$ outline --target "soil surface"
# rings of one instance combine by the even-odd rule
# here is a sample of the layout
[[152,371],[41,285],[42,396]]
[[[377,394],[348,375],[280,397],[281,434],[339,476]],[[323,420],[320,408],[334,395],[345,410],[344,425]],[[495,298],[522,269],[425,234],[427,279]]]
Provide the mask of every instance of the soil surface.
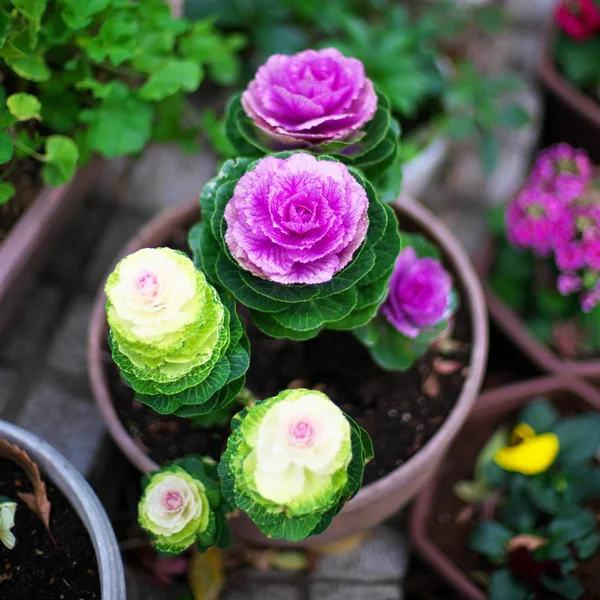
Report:
[[89,534],[68,501],[50,482],[46,480],[48,498],[51,504],[50,537],[41,521],[16,495],[20,492],[32,492],[32,486],[24,472],[11,461],[0,459],[0,494],[15,500],[18,504],[13,531],[17,540],[15,547],[10,551],[0,543],[0,598],[9,600],[101,600],[100,584],[95,553]]
[[[427,526],[427,532],[434,545],[460,569],[469,578],[478,573],[490,574],[494,568],[489,561],[469,548],[469,538],[471,529],[477,523],[477,518],[464,518],[467,505],[458,499],[452,491],[453,484],[460,480],[471,480],[478,454],[492,434],[502,425],[513,426],[519,411],[514,411],[500,420],[482,420],[469,424],[462,430],[446,456],[446,460],[442,465],[440,477],[435,484],[435,497]],[[573,574],[587,590],[581,600],[595,600],[600,598],[600,581],[597,576],[600,569],[600,553],[596,553],[590,560],[580,562]],[[565,418],[591,409],[579,398],[569,393],[561,392],[547,396]],[[561,597],[544,590],[537,595],[537,600],[557,600]],[[595,501],[588,506],[600,516],[600,502]],[[448,600],[453,600],[454,596],[448,596]],[[466,438],[470,443],[463,443]]]
[[[323,331],[317,338],[304,342],[272,339],[247,322],[252,351],[251,363],[247,378],[247,386],[259,399],[269,397],[288,387],[318,387],[367,430],[374,442],[375,459],[366,466],[364,483],[368,484],[387,474],[405,462],[427,443],[439,429],[455,405],[468,372],[471,350],[472,333],[468,302],[463,290],[459,289],[462,305],[455,316],[452,349],[432,349],[408,371],[388,373],[378,368],[371,360],[365,348],[348,332]],[[104,362],[116,410],[123,424],[137,444],[159,464],[190,453],[207,454],[218,460],[225,446],[229,430],[227,426],[217,426],[207,430],[195,428],[191,421],[158,414],[134,399],[133,391],[123,383],[106,347]],[[184,250],[183,232],[175,232],[170,246]],[[410,230],[410,223],[403,217],[402,230]]]

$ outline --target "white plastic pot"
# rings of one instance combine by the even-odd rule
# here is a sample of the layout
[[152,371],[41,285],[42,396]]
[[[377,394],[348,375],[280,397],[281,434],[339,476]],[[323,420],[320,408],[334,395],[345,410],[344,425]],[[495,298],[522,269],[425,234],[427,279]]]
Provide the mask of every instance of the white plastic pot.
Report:
[[95,550],[101,587],[101,600],[126,600],[126,588],[123,564],[115,535],[105,510],[91,487],[84,478],[60,453],[39,437],[13,424],[0,420],[0,438],[16,445],[26,452],[38,466],[43,476],[52,482],[68,500],[88,531]]

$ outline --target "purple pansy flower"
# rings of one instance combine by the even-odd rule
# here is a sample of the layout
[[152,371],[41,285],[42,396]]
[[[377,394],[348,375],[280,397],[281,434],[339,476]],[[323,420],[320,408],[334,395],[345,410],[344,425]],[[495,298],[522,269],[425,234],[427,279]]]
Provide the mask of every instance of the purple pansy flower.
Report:
[[282,284],[320,284],[328,281],[350,262],[355,252],[365,239],[368,227],[368,198],[365,190],[351,174],[344,164],[328,160],[317,160],[313,155],[298,153],[284,159],[269,156],[259,161],[253,170],[241,177],[225,210],[225,219],[227,223],[226,242],[233,256],[242,267],[259,277]]
[[590,159],[584,151],[576,149],[565,143],[560,143],[540,153],[530,175],[530,185],[537,187],[550,194],[554,194],[558,199],[566,203],[572,202],[582,196],[591,180],[592,176],[592,165]]
[[408,246],[399,255],[390,282],[390,289],[389,294],[381,309],[388,321],[402,334],[412,339],[417,338],[421,332],[437,324],[447,316],[447,312],[450,305],[450,294],[452,287],[451,277],[438,261],[432,258],[418,258],[414,248]]
[[308,148],[322,143],[353,139],[367,121],[373,118],[377,107],[377,99],[372,82],[365,75],[364,66],[359,60],[345,57],[337,49],[330,48],[319,51],[307,50],[291,56],[278,54],[272,55],[264,65],[259,68],[256,75],[242,95],[242,104],[245,111],[258,127],[286,148]]

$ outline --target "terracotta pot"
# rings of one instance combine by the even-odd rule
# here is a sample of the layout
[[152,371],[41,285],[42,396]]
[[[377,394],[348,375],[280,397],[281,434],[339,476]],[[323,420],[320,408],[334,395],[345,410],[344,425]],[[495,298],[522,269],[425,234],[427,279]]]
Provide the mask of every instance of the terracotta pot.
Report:
[[[487,314],[483,294],[476,274],[465,252],[445,226],[428,211],[413,200],[402,196],[396,206],[401,220],[403,212],[426,233],[436,240],[450,260],[467,293],[464,301],[469,303],[473,330],[473,346],[469,374],[454,409],[435,436],[413,457],[403,465],[379,480],[362,488],[335,519],[326,533],[301,543],[306,546],[327,542],[376,526],[408,502],[425,484],[470,411],[481,386],[487,358],[488,340]],[[131,462],[143,472],[158,467],[135,443],[121,423],[114,409],[107,376],[102,363],[107,327],[104,310],[105,296],[101,291],[97,297],[93,312],[89,339],[88,362],[91,385],[97,404],[112,437]],[[126,248],[124,254],[149,246],[159,246],[167,241],[174,229],[188,226],[199,218],[198,201],[194,200],[162,214],[149,224]],[[288,545],[278,540],[267,540],[247,517],[243,516],[230,522],[234,533],[244,539],[261,544]]]
[[539,77],[546,91],[546,109],[543,130],[544,145],[548,145],[558,142],[567,142],[572,145],[586,150],[595,162],[600,161],[600,104],[591,97],[582,92],[567,80],[557,69],[554,63],[554,44],[557,34],[556,28],[553,23],[547,28],[543,47],[542,58],[539,68]]
[[495,250],[493,241],[490,239],[483,250],[477,263],[477,269],[484,283],[484,290],[490,315],[496,324],[520,349],[532,362],[545,372],[582,377],[600,381],[600,359],[590,360],[573,360],[562,358],[549,346],[538,339],[530,331],[521,317],[499,297],[487,281],[487,276],[493,264]]
[[8,235],[0,245],[0,336],[10,322],[15,311],[20,305],[24,295],[60,231],[78,204],[80,204],[90,189],[103,163],[100,159],[93,161],[86,167],[79,170],[68,184],[57,188],[43,187],[30,205],[13,226]]
[[97,496],[81,474],[57,451],[39,437],[10,423],[0,420],[0,438],[18,446],[25,451],[39,467],[44,477],[52,481],[70,503],[88,532],[95,551],[99,574],[102,600],[126,600],[126,588],[123,564],[118,544],[109,519]]
[[[488,439],[501,424],[514,421],[520,408],[536,396],[546,396],[559,410],[563,407],[570,411],[587,412],[600,410],[600,392],[582,381],[568,376],[553,376],[540,378],[496,388],[481,395],[472,413],[432,479],[414,501],[410,521],[410,536],[414,547],[421,557],[446,581],[460,592],[462,597],[469,600],[485,600],[486,595],[453,561],[452,556],[460,555],[468,546],[468,531],[466,527],[455,524],[451,519],[442,523],[437,519],[436,501],[451,496],[458,507],[466,506],[453,496],[452,487],[456,480],[471,477],[478,453]],[[468,439],[472,454],[468,459],[456,456],[458,449],[465,444],[464,439]],[[436,541],[436,535],[452,541],[453,548],[442,549]],[[454,471],[460,468],[460,478]],[[443,527],[452,529],[443,532]]]

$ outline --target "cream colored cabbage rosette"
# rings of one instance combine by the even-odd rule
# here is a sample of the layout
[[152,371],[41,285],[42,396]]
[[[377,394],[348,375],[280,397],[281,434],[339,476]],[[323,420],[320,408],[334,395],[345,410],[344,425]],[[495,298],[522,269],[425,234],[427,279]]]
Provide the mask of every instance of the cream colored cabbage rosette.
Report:
[[142,528],[150,534],[153,545],[159,552],[170,554],[179,554],[196,542],[198,550],[203,551],[212,546],[227,547],[230,542],[230,533],[226,523],[226,517],[229,507],[222,497],[217,480],[216,463],[210,459],[194,456],[189,456],[171,463],[167,463],[162,466],[161,470],[145,477],[143,483],[144,491],[138,506],[138,521]]
[[231,298],[225,295],[221,296],[206,280],[204,275],[184,253],[168,248],[147,248],[134,253],[121,260],[107,281],[105,289],[107,297],[106,312],[110,330],[109,341],[113,357],[126,383],[134,389],[136,398],[161,413],[188,416],[204,415],[231,402],[243,387],[249,362],[249,344]]
[[246,512],[266,537],[297,541],[323,532],[344,505],[360,489],[365,464],[373,457],[372,443],[367,433],[349,418],[324,393],[305,389],[284,390],[276,396],[249,406],[233,417],[231,434],[218,468],[224,497],[231,504]]

